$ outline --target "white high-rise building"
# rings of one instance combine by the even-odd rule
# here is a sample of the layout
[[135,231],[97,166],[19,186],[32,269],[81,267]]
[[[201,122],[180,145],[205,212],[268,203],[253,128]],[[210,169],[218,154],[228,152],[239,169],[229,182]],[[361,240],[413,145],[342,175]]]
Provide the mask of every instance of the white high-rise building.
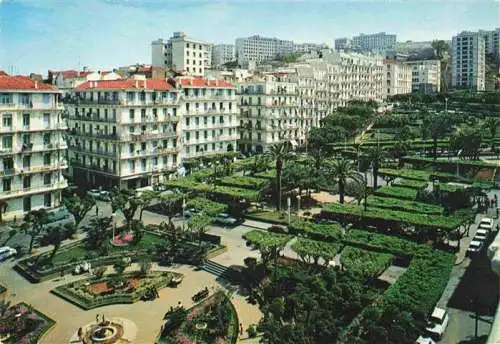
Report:
[[173,36],[167,41],[160,39],[152,42],[152,65],[155,67],[161,67],[170,69],[178,73],[182,73],[186,75],[203,76],[206,70],[211,67],[212,50],[212,45],[206,42],[192,39],[182,32],[174,32]]
[[339,51],[340,50],[347,50],[352,48],[353,47],[352,45],[353,43],[351,39],[347,38],[337,38],[339,39],[335,39],[335,44],[334,42],[335,48],[335,50]]
[[481,91],[485,91],[485,43],[484,36],[476,32],[469,32],[465,31],[452,38],[452,86],[455,88],[471,89]]
[[230,44],[217,44],[212,47],[212,66],[215,68],[219,68],[223,65],[229,62],[235,61],[235,50],[234,45]]
[[65,159],[67,146],[63,138],[63,134],[67,128],[62,116],[64,105],[59,101],[60,93],[55,87],[20,76],[9,76],[0,72],[0,115],[1,119],[0,136],[0,151],[2,184],[0,194],[0,209],[4,220],[11,220],[16,217],[19,219],[29,211],[44,208],[51,208],[59,206],[61,201],[61,191],[68,185],[62,175],[62,171],[68,167]]
[[500,54],[500,28],[496,28],[495,30],[479,30],[478,34],[482,35],[485,41],[485,50],[486,54],[490,54],[494,56],[499,56]]
[[305,53],[314,52],[318,52],[324,49],[328,49],[328,47],[326,44],[308,43],[295,43],[294,46],[294,52],[300,52]]
[[403,63],[410,67],[412,71],[412,92],[418,92],[431,93],[440,92],[440,85],[441,75],[440,64],[441,64],[439,60],[417,60],[413,61],[407,61]]
[[155,184],[162,181],[168,174],[176,169],[179,161],[178,157],[179,149],[178,144],[179,98],[177,90],[164,79],[125,80],[95,81],[87,81],[74,90],[71,98],[67,99],[68,121],[70,129],[68,137],[70,164],[70,174],[77,183],[92,186],[104,185],[109,186],[115,185],[124,188],[133,188]]
[[406,65],[394,60],[385,60],[384,63],[386,66],[386,74],[387,96],[392,96],[400,94],[408,94],[412,92],[412,69],[410,66]]
[[294,50],[294,45],[293,41],[281,40],[277,38],[268,38],[256,35],[246,38],[238,38],[235,42],[236,56],[238,63],[242,66],[246,66],[250,61],[261,62],[273,59],[279,54],[292,53]]
[[181,106],[182,117],[180,122],[181,154],[183,158],[197,157],[232,151],[236,151],[236,143],[239,111],[237,105],[236,89],[231,83],[221,80],[207,80],[199,78],[180,77],[175,79],[175,86],[180,93],[182,101]]
[[366,51],[382,51],[387,49],[391,49],[395,46],[396,42],[396,34],[388,34],[384,32],[379,33],[369,34],[361,34],[357,36],[353,37],[353,46],[358,49]]

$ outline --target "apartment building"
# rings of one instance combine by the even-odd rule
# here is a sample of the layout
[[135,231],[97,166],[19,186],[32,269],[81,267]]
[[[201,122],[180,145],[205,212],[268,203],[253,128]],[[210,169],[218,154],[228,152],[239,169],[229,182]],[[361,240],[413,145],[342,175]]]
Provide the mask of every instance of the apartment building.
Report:
[[352,48],[353,46],[353,44],[352,39],[346,38],[337,38],[339,39],[335,39],[334,46],[336,51],[343,50],[348,50]]
[[247,66],[250,61],[257,62],[257,63],[267,61],[275,58],[278,54],[291,53],[294,51],[294,45],[293,41],[283,40],[276,38],[268,38],[257,35],[236,39],[235,44],[236,58],[240,66]]
[[452,84],[453,88],[470,89],[481,91],[485,91],[485,43],[484,36],[476,32],[472,32],[464,31],[453,37],[452,42]]
[[483,36],[483,37],[485,41],[485,53],[496,57],[500,56],[500,28],[496,28],[495,30],[479,30],[479,35]]
[[384,63],[386,67],[386,76],[387,96],[392,96],[400,94],[408,94],[412,92],[412,69],[410,66],[403,64],[398,61],[392,60],[385,60]]
[[361,50],[366,51],[380,51],[394,48],[396,41],[396,34],[388,34],[384,32],[379,33],[371,34],[362,34],[353,37],[352,42],[354,47]]
[[62,117],[64,106],[59,102],[60,92],[55,87],[21,76],[10,76],[0,72],[0,115],[1,119],[0,136],[0,158],[2,162],[0,166],[0,174],[2,178],[2,188],[0,194],[0,205],[4,220],[20,219],[23,215],[32,210],[43,208],[51,208],[59,206],[61,201],[61,190],[68,186],[61,172],[68,167],[65,160],[66,144],[63,138],[63,133],[67,128]]
[[235,61],[235,50],[234,45],[230,44],[217,44],[212,47],[212,68],[220,68],[225,64],[229,62]]
[[412,92],[416,92],[431,93],[440,92],[441,86],[440,84],[441,80],[440,60],[416,60],[414,61],[408,61],[403,63],[411,68],[412,76]]
[[178,73],[195,76],[203,76],[206,69],[210,69],[212,56],[212,45],[209,43],[193,39],[189,37],[183,32],[174,32],[172,37],[167,41],[159,39],[152,42],[152,63],[153,67],[161,67],[170,69]]
[[235,151],[236,147],[238,120],[239,111],[237,105],[236,89],[231,83],[221,80],[211,80],[189,77],[179,77],[174,80],[174,85],[180,94],[181,104],[181,119],[179,127],[181,154],[183,158],[192,158],[226,152]]
[[155,184],[160,182],[176,169],[180,160],[179,155],[178,128],[180,103],[179,92],[165,79],[144,79],[138,79],[89,81],[82,84],[73,91],[71,99],[67,99],[68,121],[70,129],[68,136],[70,172],[76,182],[92,186],[118,186],[122,188],[133,188]]
[[326,44],[308,43],[295,43],[294,46],[294,52],[308,53],[311,52],[318,52],[324,49],[328,49],[328,47]]
[[296,141],[300,136],[299,130],[301,117],[298,110],[300,105],[297,82],[289,77],[288,73],[277,73],[273,74],[265,74],[261,76],[254,76],[251,80],[237,84],[240,97],[240,120],[238,146],[240,152],[254,152],[261,153],[268,150],[275,143],[286,141],[290,142],[295,146],[301,143]]

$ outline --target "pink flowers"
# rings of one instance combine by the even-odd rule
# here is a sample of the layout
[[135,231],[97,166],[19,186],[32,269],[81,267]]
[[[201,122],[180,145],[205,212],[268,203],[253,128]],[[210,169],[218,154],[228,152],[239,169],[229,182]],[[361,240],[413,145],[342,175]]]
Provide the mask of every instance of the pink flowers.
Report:
[[187,337],[181,334],[177,334],[175,337],[174,342],[176,344],[194,344],[194,341],[193,341]]
[[187,316],[187,320],[192,320],[194,318],[199,314],[204,311],[204,309],[203,307],[199,307],[192,310]]

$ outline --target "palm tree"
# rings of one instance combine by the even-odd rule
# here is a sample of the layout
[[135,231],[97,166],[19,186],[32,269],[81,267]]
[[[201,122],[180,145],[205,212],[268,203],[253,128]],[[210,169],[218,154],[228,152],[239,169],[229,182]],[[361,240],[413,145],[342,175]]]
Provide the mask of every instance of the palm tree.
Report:
[[339,190],[339,201],[342,205],[344,203],[345,187],[348,181],[352,180],[356,182],[360,182],[361,178],[353,164],[350,161],[343,157],[341,157],[338,159],[333,161],[332,168],[331,172],[333,177],[338,184]]
[[372,167],[373,179],[373,186],[374,190],[376,190],[378,185],[378,172],[381,164],[384,160],[385,156],[385,152],[381,146],[377,146],[368,150],[368,158],[371,163]]
[[43,229],[43,225],[46,220],[47,214],[45,209],[41,209],[37,210],[31,211],[24,216],[24,222],[21,228],[25,234],[30,236],[29,251],[31,254],[33,247],[34,241],[37,236],[40,235]]
[[489,131],[491,135],[491,150],[493,151],[495,147],[495,138],[497,130],[497,128],[500,123],[499,119],[495,117],[489,117],[485,120],[484,125],[484,127],[489,130]]
[[289,148],[288,142],[281,142],[275,144],[270,147],[268,154],[275,160],[276,176],[276,190],[277,210],[279,211],[281,208],[281,182],[283,166],[286,161],[290,159],[291,155]]

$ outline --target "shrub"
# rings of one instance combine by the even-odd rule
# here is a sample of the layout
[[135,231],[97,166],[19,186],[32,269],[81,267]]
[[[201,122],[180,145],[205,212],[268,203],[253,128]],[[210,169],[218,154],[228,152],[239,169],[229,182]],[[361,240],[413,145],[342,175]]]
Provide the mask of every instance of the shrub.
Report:
[[249,338],[253,338],[257,337],[257,333],[256,326],[254,324],[250,324],[248,327],[247,331],[248,335]]
[[94,274],[96,278],[102,278],[102,277],[107,269],[107,267],[105,266],[101,266],[94,269]]

